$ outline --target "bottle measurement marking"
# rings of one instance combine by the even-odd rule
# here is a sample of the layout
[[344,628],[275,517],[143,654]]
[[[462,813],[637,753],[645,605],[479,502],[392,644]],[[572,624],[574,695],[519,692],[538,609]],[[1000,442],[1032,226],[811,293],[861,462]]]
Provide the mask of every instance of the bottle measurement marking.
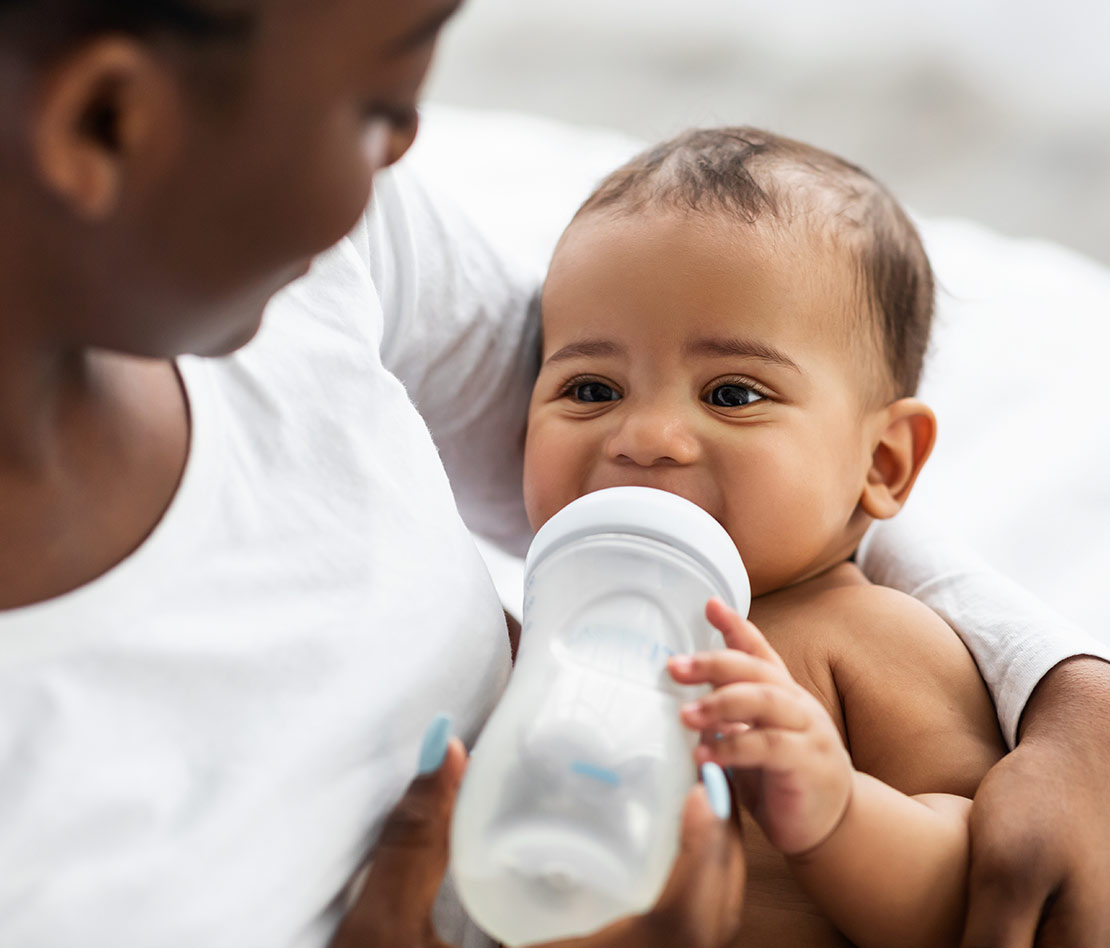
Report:
[[665,668],[667,659],[676,653],[673,648],[635,629],[608,623],[590,623],[574,629],[562,641],[568,655],[592,667],[656,685]]
[[573,761],[570,768],[572,772],[595,780],[613,787],[619,786],[621,782],[620,776],[615,771],[595,765],[585,761]]

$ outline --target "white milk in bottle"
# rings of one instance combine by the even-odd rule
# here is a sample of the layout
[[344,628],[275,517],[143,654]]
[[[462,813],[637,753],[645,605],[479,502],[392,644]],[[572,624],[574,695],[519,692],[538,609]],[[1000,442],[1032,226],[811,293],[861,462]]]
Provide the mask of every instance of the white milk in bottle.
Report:
[[539,531],[527,555],[523,629],[516,664],[507,689],[476,744],[455,808],[451,836],[451,870],[463,905],[482,928],[510,947],[589,933],[618,918],[650,908],[660,894],[676,854],[682,805],[697,776],[691,753],[698,737],[679,722],[680,705],[708,689],[677,686],[666,671],[667,656],[723,646],[720,636],[703,617],[707,600],[716,595],[745,616],[751,602],[747,575],[730,536],[707,512],[677,495],[649,488],[619,487],[586,494],[557,513]]

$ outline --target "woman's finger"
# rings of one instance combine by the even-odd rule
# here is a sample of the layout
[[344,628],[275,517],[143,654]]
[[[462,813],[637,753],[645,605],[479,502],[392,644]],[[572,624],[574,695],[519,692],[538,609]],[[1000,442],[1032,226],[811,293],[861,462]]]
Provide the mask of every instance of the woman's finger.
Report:
[[711,781],[706,770],[707,785],[694,788],[687,800],[683,818],[679,852],[667,884],[655,908],[643,918],[660,944],[699,948],[731,943],[739,927],[745,880],[745,866],[739,833],[739,821],[729,814],[727,783],[718,770]]
[[[386,820],[371,858],[369,871],[361,893],[343,921],[330,948],[437,948],[443,944],[432,935],[431,912],[447,866],[449,826],[453,806],[466,764],[466,750],[457,738],[448,739],[441,729],[437,735],[431,728],[422,754],[421,769],[437,764],[436,768],[414,780]],[[429,749],[429,738],[442,742],[446,747]]]

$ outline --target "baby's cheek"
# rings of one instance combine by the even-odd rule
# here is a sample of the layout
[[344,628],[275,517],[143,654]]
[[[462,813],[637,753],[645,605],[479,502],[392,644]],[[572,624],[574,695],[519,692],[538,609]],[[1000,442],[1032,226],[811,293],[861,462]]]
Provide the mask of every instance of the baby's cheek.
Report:
[[532,527],[535,531],[554,514],[552,496],[555,489],[555,473],[547,458],[542,437],[529,436],[526,442],[523,476],[523,492],[527,516]]
[[740,554],[749,576],[753,597],[774,591],[792,583],[812,559],[818,527],[814,522],[814,509],[804,496],[767,494],[751,491],[745,498],[746,502],[735,506],[726,526]]

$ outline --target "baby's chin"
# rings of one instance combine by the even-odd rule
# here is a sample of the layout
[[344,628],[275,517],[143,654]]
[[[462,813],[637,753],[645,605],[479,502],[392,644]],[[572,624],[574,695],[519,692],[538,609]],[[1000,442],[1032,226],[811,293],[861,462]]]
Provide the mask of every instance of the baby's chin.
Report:
[[769,570],[762,568],[758,557],[751,564],[745,557],[744,564],[748,571],[752,600],[765,596],[778,595],[785,596],[801,592],[814,582],[828,576],[831,572],[844,564],[844,560],[829,561],[794,569],[782,568]]
[[754,570],[745,558],[744,563],[748,573],[752,599],[756,599],[779,591],[793,584],[798,580],[786,579],[764,575],[759,569]]
[[773,594],[803,582],[811,572],[807,567],[795,562],[784,561],[783,550],[761,550],[757,542],[753,547],[752,538],[748,537],[748,542],[736,542],[736,537],[732,536],[736,545],[747,573],[753,599]]

